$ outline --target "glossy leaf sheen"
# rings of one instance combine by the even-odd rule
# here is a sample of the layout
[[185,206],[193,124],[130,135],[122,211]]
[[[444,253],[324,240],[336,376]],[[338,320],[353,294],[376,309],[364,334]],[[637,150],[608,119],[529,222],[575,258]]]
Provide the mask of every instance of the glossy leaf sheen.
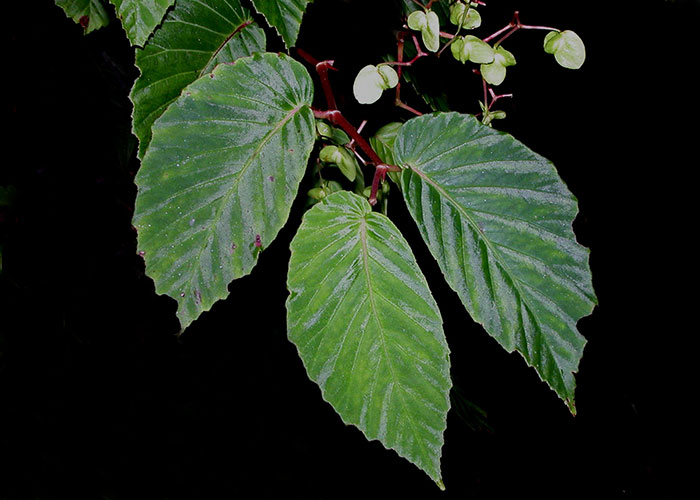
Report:
[[117,14],[121,20],[123,26],[132,45],[142,46],[146,41],[155,28],[159,25],[168,8],[174,4],[176,0],[109,0],[115,6]]
[[282,38],[287,48],[293,47],[296,42],[305,10],[308,4],[314,0],[252,0],[256,10],[265,17],[269,24],[275,28]]
[[241,7],[239,0],[209,0],[205,3],[197,0],[178,0],[174,8],[166,16],[161,26],[143,49],[136,49],[136,64],[141,72],[131,92],[131,98],[134,105],[133,118],[133,129],[140,142],[138,156],[143,157],[150,142],[152,124],[180,94],[182,89],[204,74],[209,73],[218,63],[227,62],[265,50],[265,36],[263,31],[251,21],[250,13]]
[[440,459],[451,385],[449,374],[449,353],[442,329],[440,314],[407,243],[390,220],[382,214],[373,212],[367,200],[357,195],[343,191],[329,196],[306,213],[300,228],[292,243],[288,282],[290,296],[287,302],[289,339],[296,344],[309,376],[320,386],[324,397],[340,415],[345,423],[355,425],[370,439],[377,439],[422,469],[441,486]]
[[313,86],[307,71],[298,63],[285,55],[257,54],[252,57],[240,59],[233,65],[220,65],[211,73],[194,82],[154,125],[152,144],[136,177],[138,188],[134,224],[138,231],[138,249],[145,257],[147,274],[154,279],[157,293],[169,295],[179,301],[178,314],[183,329],[218,300],[227,297],[227,284],[251,271],[261,250],[272,242],[287,219],[315,139],[314,119],[311,109]]
[[395,160],[405,169],[401,176],[402,191],[410,211],[446,278],[472,316],[508,351],[518,350],[574,412],[574,377],[586,341],[576,329],[576,320],[590,313],[596,301],[588,265],[588,250],[577,243],[571,225],[577,213],[576,200],[560,179],[553,165],[508,135],[479,124],[475,117],[454,113],[423,115],[408,121],[400,130],[394,146]]

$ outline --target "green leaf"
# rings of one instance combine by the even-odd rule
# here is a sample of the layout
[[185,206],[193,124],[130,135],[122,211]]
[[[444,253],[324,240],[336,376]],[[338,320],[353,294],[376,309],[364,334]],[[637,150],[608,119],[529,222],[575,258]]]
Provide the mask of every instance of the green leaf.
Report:
[[160,23],[167,10],[175,3],[175,0],[109,0],[115,6],[118,17],[121,19],[123,26],[132,45],[142,46],[151,34]]
[[295,45],[306,6],[314,0],[252,0],[256,10],[265,17],[268,23],[275,28],[282,38],[287,48],[291,48]]
[[421,233],[447,280],[475,321],[479,322],[509,352],[517,350],[574,412],[575,374],[585,343],[575,326],[578,319],[590,313],[596,303],[588,262],[588,250],[577,243],[571,225],[577,213],[576,201],[559,177],[553,165],[508,135],[479,124],[475,117],[454,113],[423,115],[406,122],[397,136],[394,148],[395,159],[404,170],[401,177],[402,192]]
[[578,35],[572,31],[567,30],[560,32],[552,31],[546,35],[544,42],[544,48],[545,52],[555,55],[555,60],[562,66],[569,69],[578,69],[583,65],[586,56],[584,43]]
[[228,62],[265,50],[265,36],[263,31],[253,23],[249,12],[241,7],[239,0],[210,0],[205,3],[198,0],[178,0],[174,9],[167,14],[163,23],[143,49],[136,49],[136,64],[141,72],[131,92],[131,98],[134,105],[133,118],[133,129],[140,142],[139,157],[143,158],[151,139],[151,127],[155,121],[180,94],[182,89],[201,76],[210,72],[217,63]]
[[67,17],[71,18],[74,22],[81,25],[84,29],[84,33],[87,34],[93,31],[109,24],[109,16],[101,0],[55,0],[56,5],[63,9]]
[[183,329],[218,300],[228,296],[227,286],[232,280],[248,274],[255,264],[260,251],[271,243],[286,221],[315,140],[314,118],[310,108],[313,95],[312,81],[303,66],[287,56],[266,53],[240,59],[234,64],[219,65],[211,74],[194,81],[154,125],[152,144],[136,177],[138,192],[133,224],[138,229],[138,250],[146,259],[146,273],[154,279],[157,293],[169,295],[179,301],[178,314]]
[[332,405],[345,423],[355,425],[371,440],[376,439],[422,469],[435,481],[441,484],[440,461],[451,383],[449,375],[449,353],[442,329],[440,314],[407,243],[387,216],[372,211],[367,200],[348,192],[339,192],[329,196],[306,213],[300,228],[292,243],[288,282],[290,296],[287,302],[288,336],[296,345],[310,378],[320,386],[324,399]]

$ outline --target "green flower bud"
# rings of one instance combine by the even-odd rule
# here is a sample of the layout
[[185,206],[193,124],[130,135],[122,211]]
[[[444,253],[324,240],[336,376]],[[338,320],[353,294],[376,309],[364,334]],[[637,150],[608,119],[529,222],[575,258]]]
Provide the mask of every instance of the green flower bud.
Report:
[[307,193],[308,196],[315,200],[320,200],[324,198],[327,194],[324,190],[324,189],[320,187],[316,187],[309,190]]
[[319,158],[322,162],[336,164],[342,160],[342,154],[339,147],[333,145],[330,145],[323,147],[319,154]]
[[323,137],[327,137],[329,138],[333,136],[333,127],[329,125],[329,124],[322,120],[316,120],[316,129],[319,135]]
[[567,30],[560,32],[553,31],[547,34],[544,40],[544,51],[554,55],[556,61],[562,66],[569,69],[578,69],[583,65],[586,56],[584,43],[578,35],[572,31]]
[[319,154],[319,158],[322,162],[332,164],[337,166],[348,180],[354,181],[357,173],[358,167],[356,160],[352,152],[347,149],[348,148],[332,145],[324,147]]
[[435,12],[431,11],[424,12],[419,10],[413,12],[408,16],[407,23],[410,29],[421,32],[424,45],[428,51],[435,52],[439,49],[439,33],[440,31],[439,18]]

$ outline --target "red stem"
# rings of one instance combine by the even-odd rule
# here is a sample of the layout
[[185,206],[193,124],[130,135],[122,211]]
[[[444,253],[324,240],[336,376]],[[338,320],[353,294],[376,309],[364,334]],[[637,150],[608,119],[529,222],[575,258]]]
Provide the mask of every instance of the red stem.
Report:
[[498,36],[507,31],[509,31],[493,45],[498,46],[507,38],[520,29],[548,30],[551,31],[561,31],[558,29],[546,26],[530,25],[522,24],[519,18],[519,11],[515,11],[513,18],[508,25],[482,40],[488,43],[488,42]]
[[[380,182],[384,180],[387,171],[401,171],[399,167],[385,164],[367,141],[361,136],[359,131],[347,120],[337,108],[336,103],[330,82],[328,78],[328,69],[335,69],[332,61],[319,61],[302,49],[297,49],[297,53],[307,62],[315,66],[320,78],[329,109],[324,111],[313,109],[314,118],[327,120],[332,124],[343,129],[366,155],[375,166],[375,171],[369,201],[370,205],[375,205],[377,201],[376,197]],[[414,36],[415,41],[419,51],[419,56],[426,55],[422,53]],[[406,109],[412,109],[405,105]],[[364,127],[364,121],[360,128]]]
[[299,56],[303,58],[308,63],[314,66],[319,76],[328,108],[332,110],[337,109],[337,106],[328,75],[328,69],[338,71],[333,65],[335,61],[329,60],[320,61],[304,50],[299,48],[296,49]]
[[361,136],[355,128],[342,114],[338,109],[324,111],[318,110],[313,110],[314,116],[320,119],[325,119],[334,125],[341,127],[356,143],[376,166],[382,164],[382,161],[366,140]]

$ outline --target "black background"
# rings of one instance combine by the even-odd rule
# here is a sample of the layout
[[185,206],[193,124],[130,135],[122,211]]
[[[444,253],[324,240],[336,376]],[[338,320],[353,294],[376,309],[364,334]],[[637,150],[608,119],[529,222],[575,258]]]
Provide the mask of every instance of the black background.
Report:
[[[14,2],[5,19],[5,122],[8,126],[0,184],[16,186],[16,202],[0,209],[0,234],[2,246],[0,364],[0,458],[0,499],[349,498],[357,495],[426,498],[682,498],[691,439],[685,422],[697,390],[684,390],[692,364],[682,360],[698,330],[675,279],[691,285],[697,246],[687,239],[698,227],[684,203],[691,173],[699,167],[694,152],[698,126],[685,124],[697,102],[698,1],[539,2],[490,0],[482,11],[486,25],[477,34],[485,35],[505,25],[518,8],[523,22],[575,30],[586,42],[588,59],[580,71],[564,70],[540,49],[544,32],[519,32],[506,45],[519,59],[502,88],[516,97],[502,105],[509,117],[496,125],[552,161],[579,202],[580,213],[574,225],[579,241],[591,249],[591,266],[600,306],[578,326],[588,341],[577,379],[577,414],[575,418],[517,354],[507,354],[467,314],[430,257],[397,193],[391,198],[390,216],[412,243],[443,314],[455,383],[466,398],[487,412],[486,427],[450,411],[443,456],[444,494],[420,470],[342,422],[308,379],[293,345],[286,340],[284,301],[288,247],[303,212],[303,202],[295,204],[287,227],[263,254],[252,274],[230,285],[231,296],[198,319],[179,339],[174,300],[156,295],[135,248],[136,234],[130,223],[135,195],[135,140],[131,137],[128,92],[137,74],[131,49],[117,22],[87,36],[50,1]],[[334,58],[340,71],[332,75],[339,95],[348,92],[358,69],[392,51],[392,28],[400,27],[387,2],[318,0],[308,8],[298,45],[320,58]],[[476,77],[448,57],[439,64],[421,60],[433,91],[448,91],[456,110],[475,113],[481,89]],[[386,99],[369,109],[348,99],[340,105],[354,124],[368,118],[368,133],[390,119],[409,118]],[[408,102],[420,108],[422,103],[407,93]],[[269,34],[272,49],[280,44]]]

